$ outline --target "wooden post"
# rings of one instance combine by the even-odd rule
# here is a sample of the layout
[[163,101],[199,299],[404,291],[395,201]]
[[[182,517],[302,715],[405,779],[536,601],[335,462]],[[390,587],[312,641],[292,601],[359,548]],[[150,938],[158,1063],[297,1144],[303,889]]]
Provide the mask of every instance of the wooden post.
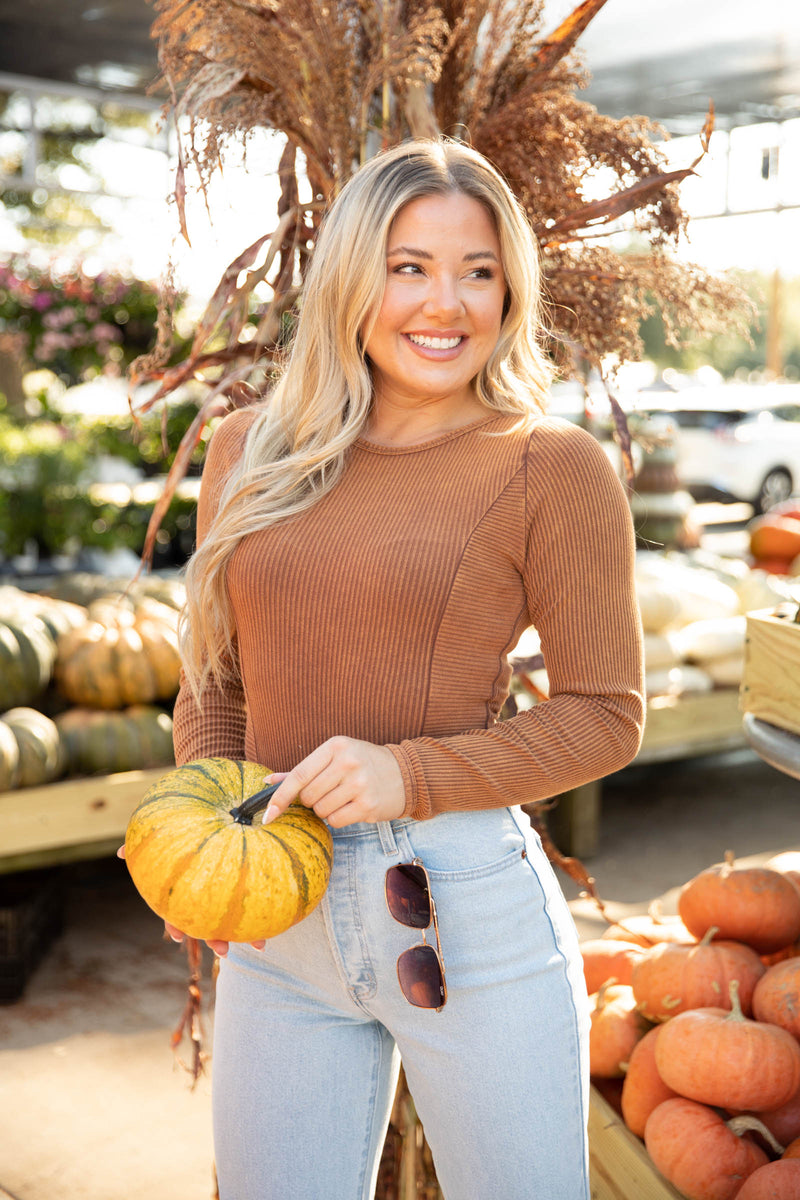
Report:
[[601,780],[595,780],[570,790],[557,797],[553,807],[547,810],[546,818],[548,830],[554,843],[563,854],[579,858],[589,857],[596,852],[598,847],[602,789]]

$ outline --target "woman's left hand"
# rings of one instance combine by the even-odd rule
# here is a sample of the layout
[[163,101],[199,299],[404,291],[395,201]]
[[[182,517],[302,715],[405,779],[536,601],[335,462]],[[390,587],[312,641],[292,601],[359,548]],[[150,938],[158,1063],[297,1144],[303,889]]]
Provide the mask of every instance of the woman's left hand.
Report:
[[360,822],[372,823],[391,820],[402,816],[406,803],[405,790],[401,770],[392,752],[385,747],[343,736],[336,736],[323,743],[289,772],[273,774],[267,782],[281,782],[262,819],[265,825],[284,812],[295,798],[333,826],[337,828]]

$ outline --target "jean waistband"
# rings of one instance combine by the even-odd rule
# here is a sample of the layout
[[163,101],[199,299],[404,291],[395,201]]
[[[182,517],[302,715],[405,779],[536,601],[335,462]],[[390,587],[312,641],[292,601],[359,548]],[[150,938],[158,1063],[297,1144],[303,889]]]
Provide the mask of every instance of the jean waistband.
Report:
[[369,838],[378,842],[383,852],[387,855],[394,855],[398,853],[397,835],[400,831],[418,823],[411,818],[399,818],[388,822],[366,823],[357,823],[341,828],[329,828],[334,841],[356,838]]

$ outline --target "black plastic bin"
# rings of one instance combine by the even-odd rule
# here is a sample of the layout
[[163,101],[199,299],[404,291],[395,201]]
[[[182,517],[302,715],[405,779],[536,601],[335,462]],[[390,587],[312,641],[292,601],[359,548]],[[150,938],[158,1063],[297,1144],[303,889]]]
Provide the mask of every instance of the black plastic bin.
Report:
[[63,929],[65,890],[61,868],[48,868],[0,876],[0,1004],[14,1003],[21,996],[33,972],[47,949]]

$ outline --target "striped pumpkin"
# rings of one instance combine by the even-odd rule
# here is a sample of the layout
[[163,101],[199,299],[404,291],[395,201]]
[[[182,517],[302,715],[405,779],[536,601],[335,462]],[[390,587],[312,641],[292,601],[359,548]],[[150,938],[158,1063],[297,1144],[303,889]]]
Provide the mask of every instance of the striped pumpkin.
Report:
[[192,937],[244,942],[275,936],[306,917],[321,900],[329,880],[332,857],[332,838],[326,825],[312,811],[297,803],[266,827],[257,815],[252,824],[236,822],[230,812],[263,788],[270,770],[257,764],[220,758],[194,760],[162,777],[144,796],[128,824],[125,843],[127,864],[136,889],[158,915]]
[[179,690],[180,660],[177,631],[178,614],[174,609],[155,600],[144,598],[136,603],[121,597],[110,597],[93,602],[87,607],[87,622],[66,632],[58,639],[55,678],[58,689],[64,697],[74,705],[103,709],[119,709],[132,705],[171,700]]

